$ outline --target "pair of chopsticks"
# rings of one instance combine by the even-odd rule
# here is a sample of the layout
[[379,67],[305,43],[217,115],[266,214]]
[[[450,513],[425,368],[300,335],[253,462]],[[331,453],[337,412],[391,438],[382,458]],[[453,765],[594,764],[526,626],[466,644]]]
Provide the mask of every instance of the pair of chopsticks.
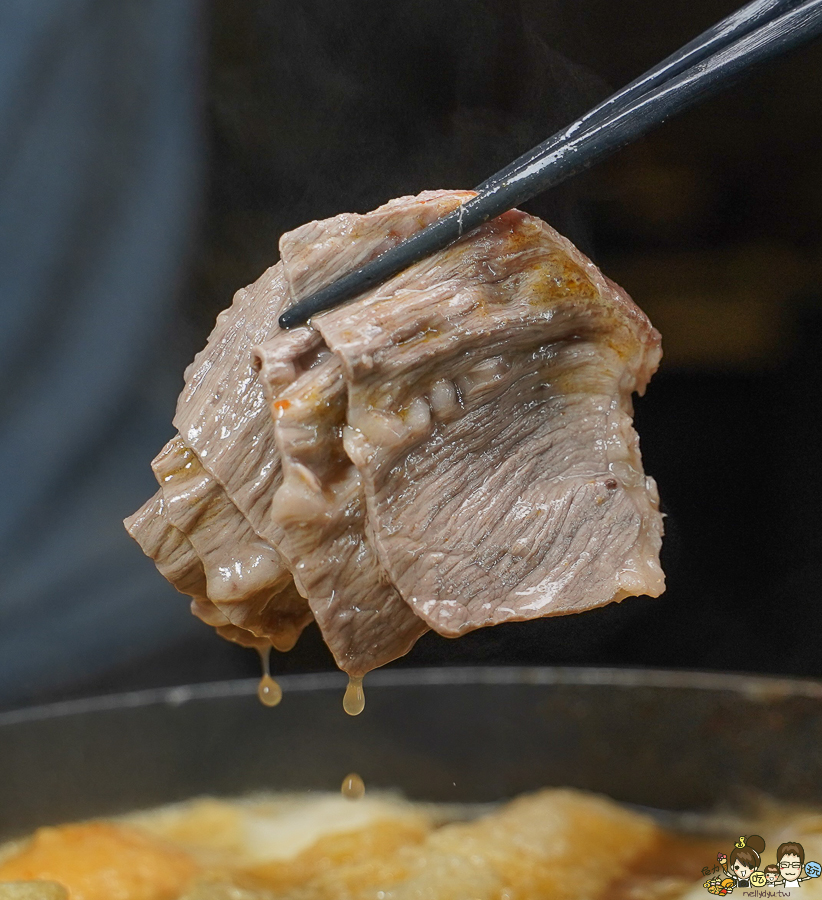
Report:
[[822,0],[754,0],[708,30],[586,114],[479,185],[475,196],[436,222],[357,269],[294,305],[280,316],[279,323],[283,329],[305,323],[313,315],[336,306],[381,283],[416,262],[453,243],[472,230],[612,154],[675,115],[724,89],[753,68],[822,34]]

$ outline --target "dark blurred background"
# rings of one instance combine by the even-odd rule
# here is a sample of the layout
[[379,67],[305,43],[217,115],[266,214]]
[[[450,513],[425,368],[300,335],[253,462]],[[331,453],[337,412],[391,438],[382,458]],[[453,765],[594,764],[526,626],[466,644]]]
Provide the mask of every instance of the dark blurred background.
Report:
[[[691,0],[660,5],[644,0],[411,0],[401,3],[335,0],[126,3],[116,12],[89,1],[86,19],[32,40],[28,81],[55,86],[72,77],[52,61],[64,42],[86,41],[108,91],[107,114],[86,131],[90,176],[77,190],[77,211],[65,221],[74,265],[89,272],[96,264],[97,244],[119,240],[116,215],[84,216],[82,200],[103,191],[149,205],[141,232],[121,237],[135,259],[123,258],[132,291],[148,271],[165,276],[141,314],[151,331],[143,349],[131,325],[124,340],[135,354],[128,370],[149,400],[106,401],[119,428],[91,430],[95,448],[26,508],[26,482],[0,453],[9,494],[21,508],[8,518],[7,579],[0,595],[0,703],[10,705],[78,694],[258,674],[257,655],[212,636],[124,534],[119,521],[155,490],[148,462],[172,432],[170,421],[184,363],[203,343],[218,311],[277,258],[278,236],[307,220],[372,208],[392,197],[429,188],[470,188],[734,9],[727,0]],[[667,517],[663,559],[669,589],[660,599],[635,598],[591,613],[487,629],[451,642],[429,633],[398,666],[493,663],[612,665],[721,669],[822,676],[822,527],[816,501],[822,489],[819,349],[822,338],[822,42],[776,63],[526,207],[565,233],[632,295],[662,333],[666,358],[635,412],[646,470],[657,479]],[[42,337],[17,346],[40,365],[37,353],[73,339],[64,323],[63,258],[45,291],[35,287]],[[32,160],[31,117],[13,103],[22,82],[0,69],[0,110],[13,125],[9,141],[13,160]],[[273,660],[275,672],[328,669],[334,665],[312,625],[294,650]],[[5,440],[35,462],[40,444],[0,405]],[[14,256],[38,253],[31,266],[42,268],[49,243],[18,241]],[[0,218],[27,202],[6,184],[0,196]],[[111,366],[99,358],[89,371],[90,383],[107,385]],[[19,372],[0,357],[4,386],[19,392]],[[54,428],[45,439],[60,465],[68,452]],[[53,190],[65,190],[61,150],[40,162],[63,173]],[[138,301],[102,288],[113,310]],[[55,529],[53,556],[44,564],[43,535]],[[146,185],[156,150],[156,198]],[[43,181],[35,161],[21,178]],[[149,122],[146,105],[167,110]],[[45,193],[42,214],[48,220],[52,195]]]

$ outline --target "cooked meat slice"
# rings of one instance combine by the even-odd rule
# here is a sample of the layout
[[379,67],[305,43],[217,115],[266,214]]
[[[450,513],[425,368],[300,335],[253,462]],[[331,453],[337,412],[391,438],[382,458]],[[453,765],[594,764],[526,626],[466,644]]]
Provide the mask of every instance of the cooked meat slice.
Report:
[[205,347],[185,372],[186,383],[178,401],[174,423],[184,443],[195,452],[203,468],[220,483],[233,503],[248,520],[254,531],[276,548],[283,535],[270,516],[271,499],[281,482],[281,471],[274,438],[274,428],[261,387],[252,368],[251,348],[269,338],[278,330],[277,318],[288,296],[279,263],[267,271],[257,282],[236,294],[232,306],[221,313]]
[[345,449],[362,474],[367,500],[367,533],[401,595],[432,628],[449,637],[496,623],[581,611],[635,594],[659,595],[664,587],[658,559],[662,527],[655,484],[644,476],[631,420],[631,393],[643,390],[660,359],[659,335],[631,300],[565,239],[536,218],[514,211],[491,222],[460,243],[416,265],[361,300],[316,318],[313,323],[342,362],[349,389],[348,427],[344,430]]
[[[260,386],[251,367],[250,345],[265,339],[276,327],[276,318],[286,296],[280,266],[273,267],[249,289],[238,292],[231,308],[220,315],[207,345],[186,371],[186,386],[180,398],[175,422],[183,431],[154,462],[167,497],[160,532],[168,525],[166,511],[189,536],[194,546],[185,538],[203,582],[195,590],[176,585],[193,597],[192,610],[201,617],[217,620],[213,600],[228,623],[217,629],[223,635],[242,642],[288,649],[312,616],[305,600],[298,594],[275,549],[282,532],[269,514],[270,501],[282,478],[273,427]],[[167,536],[167,542],[152,546],[141,529],[128,529],[165,575],[170,562],[165,558],[182,535],[176,527]]]
[[287,233],[280,239],[280,251],[291,302],[302,298],[364,264],[453,210],[474,193],[462,191],[426,191],[415,197],[407,196],[392,200],[368,214],[344,213],[330,219],[310,222]]
[[[281,239],[282,261],[236,297],[187,373],[174,421],[180,434],[154,464],[166,496],[155,526],[140,525],[131,532],[177,583],[188,584],[200,616],[224,614],[230,625],[279,642],[284,629],[296,635],[309,617],[305,596],[341,668],[356,676],[405,652],[428,625],[447,637],[496,623],[579,611],[643,592],[656,597],[664,587],[658,560],[662,527],[654,481],[644,476],[631,420],[631,394],[643,391],[660,358],[659,336],[639,309],[564,238],[540,221],[514,210],[350,304],[314,318],[312,326],[282,334],[276,320],[285,305],[347,272],[452,209],[468,194],[440,191],[393,201],[368,215],[345,215],[299,228]],[[292,586],[281,562],[293,570]]]
[[[266,271],[253,285],[236,293],[231,307],[221,313],[206,345],[185,372],[185,386],[178,401],[174,424],[185,444],[194,451],[205,469],[225,487],[226,493],[255,530],[273,546],[279,547],[283,533],[270,514],[272,498],[282,480],[271,420],[261,386],[251,367],[251,349],[279,333],[277,317],[291,300],[282,267],[287,264],[290,285],[303,292],[319,278],[329,278],[352,267],[453,209],[466,194],[442,191],[393,201],[368,216],[345,215],[320,223],[309,223],[281,238],[283,261]],[[293,370],[281,374],[288,382],[297,377],[297,371],[312,364],[317,338],[310,336],[301,351],[294,350]]]
[[251,595],[242,601],[235,601],[230,609],[226,603],[220,604],[220,610],[228,609],[230,622],[236,627],[240,628],[263,642],[254,646],[270,645],[282,653],[293,648],[305,627],[312,621],[312,615],[305,599],[297,591],[293,582],[289,580],[279,592],[264,590]]
[[170,522],[187,536],[202,562],[206,577],[208,595],[214,602],[240,600],[265,588],[279,589],[291,578],[290,573],[276,550],[259,538],[219,485],[202,467],[193,451],[177,436],[167,444],[154,460],[152,466],[163,494],[165,514]]
[[178,591],[193,597],[206,598],[207,594],[205,575],[201,561],[190,542],[181,531],[170,524],[166,516],[165,501],[160,490],[139,509],[124,521],[125,529],[137,542],[145,554],[154,560],[161,573]]
[[341,441],[346,414],[346,387],[339,360],[317,349],[316,362],[287,387],[282,373],[291,374],[293,352],[319,339],[307,328],[278,336],[254,350],[261,379],[271,410],[284,479],[274,498],[272,514],[285,533],[280,546],[307,598],[320,630],[339,667],[352,675],[358,676],[405,654],[427,628],[394,589],[364,533],[365,505],[359,472],[346,455]]
[[170,522],[187,536],[202,563],[206,580],[207,596],[231,623],[260,637],[268,638],[277,649],[290,650],[312,617],[307,603],[294,588],[290,572],[278,551],[256,534],[219,485],[203,468],[193,451],[177,435],[151,463],[163,492],[165,513]]
[[[267,339],[277,328],[277,317],[287,298],[280,264],[269,269],[255,284],[236,293],[232,306],[221,314],[207,344],[185,372],[186,384],[180,397],[174,421],[183,444],[192,451],[214,489],[221,488],[232,505],[248,520],[247,540],[239,554],[253,553],[253,533],[275,551],[282,538],[282,531],[270,515],[270,502],[282,478],[274,437],[274,429],[261,388],[251,367],[251,346]],[[228,614],[233,622],[240,622],[257,635],[266,636],[278,649],[288,649],[310,618],[310,612],[292,583],[274,595],[264,593],[234,602]],[[235,565],[237,548],[233,542],[241,525],[233,518],[224,544]]]
[[214,627],[221,636],[244,646],[264,648],[271,645],[267,639],[259,638],[242,628],[232,624],[207,596],[206,579],[201,561],[190,542],[182,532],[169,523],[166,517],[162,492],[158,492],[131,516],[125,520],[126,529],[137,542],[145,554],[154,560],[160,573],[179,591],[190,596],[192,613],[206,623]]

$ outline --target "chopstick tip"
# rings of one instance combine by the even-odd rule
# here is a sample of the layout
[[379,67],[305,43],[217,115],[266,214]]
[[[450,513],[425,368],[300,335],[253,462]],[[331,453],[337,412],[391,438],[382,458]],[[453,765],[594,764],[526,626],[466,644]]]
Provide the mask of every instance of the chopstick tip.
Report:
[[279,327],[284,330],[288,330],[296,326],[303,324],[308,320],[304,317],[300,316],[298,309],[295,307],[285,311],[279,316],[278,321]]

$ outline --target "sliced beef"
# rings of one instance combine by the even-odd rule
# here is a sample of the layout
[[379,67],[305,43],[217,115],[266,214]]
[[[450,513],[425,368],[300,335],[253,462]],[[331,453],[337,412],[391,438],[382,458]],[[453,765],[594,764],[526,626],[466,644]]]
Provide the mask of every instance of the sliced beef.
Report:
[[126,529],[149,557],[153,559],[162,575],[179,591],[190,596],[192,613],[206,623],[213,626],[220,635],[244,646],[263,647],[271,645],[267,639],[256,637],[249,632],[230,623],[225,615],[208,599],[205,575],[201,562],[195,550],[183,533],[169,523],[165,515],[162,492],[158,492],[124,522]]
[[231,502],[221,485],[204,470],[194,452],[177,435],[151,463],[163,494],[165,514],[171,523],[186,535],[199,556],[205,572],[208,595],[214,600],[236,601],[265,588],[278,589],[291,579],[290,573],[277,551],[258,537],[247,521]]
[[415,197],[403,197],[392,200],[368,214],[344,213],[330,219],[310,222],[284,235],[280,241],[280,250],[290,302],[305,297],[371,260],[455,209],[462,202],[472,196],[472,192],[444,191],[427,191]]
[[278,650],[290,650],[312,617],[307,604],[294,587],[290,571],[277,550],[257,535],[217,482],[204,470],[194,452],[177,435],[151,463],[163,493],[165,513],[170,523],[185,534],[199,557],[205,574],[207,596],[231,623],[261,637],[267,637]]
[[431,627],[448,637],[501,622],[575,612],[636,594],[658,595],[664,588],[658,560],[662,529],[655,484],[644,476],[631,420],[631,392],[643,390],[660,357],[659,336],[633,302],[567,241],[540,221],[515,211],[491,222],[464,241],[416,265],[360,301],[316,318],[313,324],[342,362],[350,393],[344,447],[363,477],[368,509],[368,534],[400,594]]
[[269,399],[283,472],[283,483],[275,495],[271,513],[285,534],[281,546],[306,597],[324,638],[339,667],[355,677],[405,654],[427,628],[395,590],[365,534],[365,500],[359,472],[346,455],[341,441],[346,419],[346,388],[340,361],[326,352],[289,385],[281,376],[290,373],[282,363],[295,343],[318,342],[316,333],[306,328],[275,337],[255,350],[266,395]]
[[271,500],[281,481],[281,471],[274,438],[274,428],[261,386],[252,367],[251,347],[267,340],[278,330],[277,318],[288,298],[280,264],[266,272],[257,282],[236,294],[232,306],[221,314],[204,350],[200,352],[185,373],[186,383],[178,401],[174,422],[184,443],[195,452],[204,469],[220,483],[233,503],[248,520],[254,531],[276,548],[283,534],[270,515]]
[[661,358],[659,336],[631,299],[545,223],[514,210],[353,302],[317,317],[306,327],[282,333],[276,319],[285,306],[362,264],[457,206],[469,194],[441,191],[395,200],[367,215],[348,214],[302,226],[281,239],[282,261],[236,297],[189,368],[174,420],[180,433],[154,461],[162,491],[127,522],[127,527],[166,576],[193,598],[194,611],[239,642],[289,644],[313,614],[340,667],[356,676],[405,653],[428,626],[449,637],[500,622],[579,611],[643,592],[656,597],[664,587],[658,560],[662,529],[655,484],[643,472],[631,416],[631,394],[642,391]]
[[[174,517],[190,531],[207,561],[208,587],[216,589],[216,598],[230,620],[281,649],[290,648],[312,615],[285,568],[276,550],[283,534],[270,515],[271,499],[282,478],[274,437],[274,429],[260,385],[251,366],[251,347],[277,330],[276,321],[287,297],[280,264],[269,269],[256,283],[236,294],[231,307],[221,313],[206,345],[185,372],[186,385],[180,397],[174,422],[181,433],[173,455],[192,454],[188,459],[197,469],[195,493],[187,499],[185,489],[177,493],[180,500]],[[155,462],[160,480],[165,476],[163,453]],[[202,510],[210,510],[203,521]],[[244,577],[236,579],[238,568]]]
[[200,558],[184,534],[170,524],[166,516],[162,491],[158,492],[124,522],[127,531],[139,544],[144,553],[154,560],[162,574],[178,591],[193,596],[205,598],[207,593],[205,576]]

